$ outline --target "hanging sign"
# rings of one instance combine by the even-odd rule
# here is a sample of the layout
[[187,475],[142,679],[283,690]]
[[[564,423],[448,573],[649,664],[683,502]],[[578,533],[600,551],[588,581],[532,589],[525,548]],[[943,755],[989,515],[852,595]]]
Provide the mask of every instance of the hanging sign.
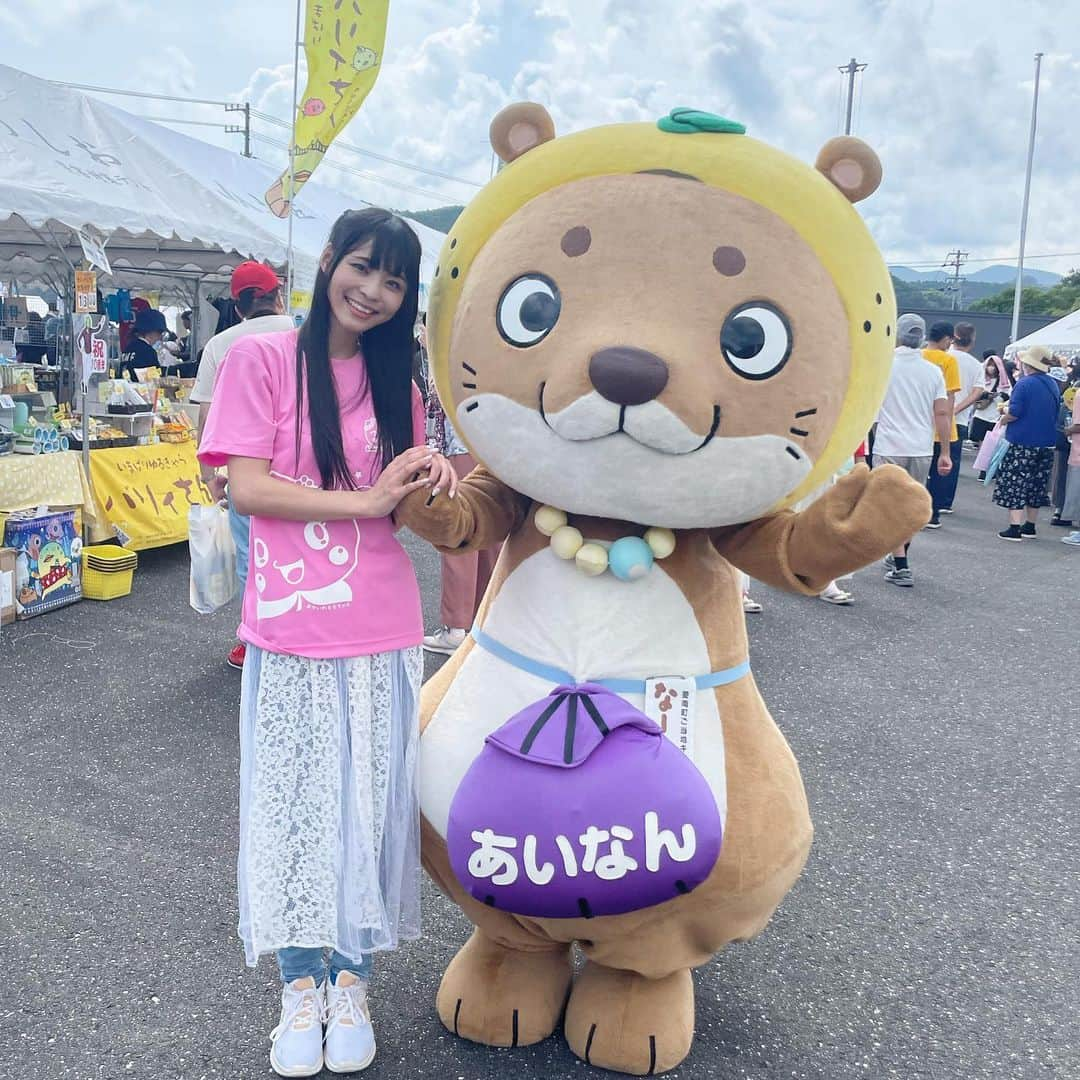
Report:
[[107,236],[87,227],[76,231],[86,260],[92,268],[96,268],[107,274],[111,274],[111,267],[105,251]]
[[75,310],[77,314],[86,314],[97,313],[97,275],[92,271],[75,271],[75,280],[76,304]]

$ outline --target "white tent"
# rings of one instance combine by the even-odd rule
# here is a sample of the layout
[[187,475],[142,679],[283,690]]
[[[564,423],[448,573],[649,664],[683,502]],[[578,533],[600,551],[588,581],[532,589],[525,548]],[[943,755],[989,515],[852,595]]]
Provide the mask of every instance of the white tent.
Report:
[[1018,340],[1006,349],[1006,358],[1012,357],[1015,353],[1037,345],[1048,347],[1054,352],[1069,358],[1080,355],[1080,308]]
[[[114,271],[107,284],[160,288],[191,297],[191,283],[212,275],[221,281],[240,260],[254,257],[282,268],[287,258],[287,224],[270,213],[262,197],[279,173],[275,167],[196,140],[79,93],[0,64],[0,274],[21,284],[63,285],[84,255],[77,231],[91,226],[107,238],[105,252]],[[294,271],[297,282],[313,279],[315,262],[336,217],[357,202],[340,192],[311,182],[304,187],[294,212]],[[423,247],[422,282],[430,284],[444,235],[413,221]]]

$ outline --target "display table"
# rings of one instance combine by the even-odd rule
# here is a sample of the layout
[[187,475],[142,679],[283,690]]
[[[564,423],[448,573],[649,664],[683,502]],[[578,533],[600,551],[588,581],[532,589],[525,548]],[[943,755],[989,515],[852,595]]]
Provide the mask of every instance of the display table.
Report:
[[30,509],[45,505],[53,509],[74,509],[79,511],[93,540],[109,534],[102,532],[102,526],[83,467],[80,454],[74,451],[38,455],[11,454],[0,457],[0,516],[7,512]]
[[212,496],[201,480],[194,441],[90,451],[90,472],[100,520],[131,550],[141,550],[184,541],[188,538],[188,509],[194,505],[212,505]]

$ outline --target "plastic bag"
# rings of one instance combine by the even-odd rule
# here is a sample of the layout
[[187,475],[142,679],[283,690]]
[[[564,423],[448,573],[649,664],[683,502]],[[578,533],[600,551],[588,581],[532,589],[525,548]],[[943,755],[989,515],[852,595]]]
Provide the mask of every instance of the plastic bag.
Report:
[[986,470],[1005,431],[1005,425],[998,422],[993,429],[986,433],[973,465],[974,470],[982,472]]
[[207,506],[192,506],[188,513],[189,535],[189,549],[191,562],[189,596],[190,606],[199,614],[210,614],[231,601],[237,592],[238,582],[236,571],[236,548],[231,534],[227,509],[219,505]]

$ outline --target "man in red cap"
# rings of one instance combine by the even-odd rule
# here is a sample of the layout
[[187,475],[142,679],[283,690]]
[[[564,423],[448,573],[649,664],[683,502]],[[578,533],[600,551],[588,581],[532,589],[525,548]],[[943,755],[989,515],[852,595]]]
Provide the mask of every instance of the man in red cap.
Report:
[[[293,320],[285,314],[281,284],[272,268],[260,262],[248,261],[237,266],[231,277],[231,294],[243,321],[211,338],[203,351],[195,384],[190,395],[192,401],[199,403],[199,432],[201,436],[209,410],[218,370],[232,344],[243,336],[293,329]],[[237,575],[243,592],[247,580],[250,524],[248,518],[238,514],[230,499],[229,504],[230,526],[237,552]],[[202,465],[202,478],[218,500],[226,495],[226,479]],[[241,670],[245,657],[245,646],[238,641],[227,657],[229,665]]]

